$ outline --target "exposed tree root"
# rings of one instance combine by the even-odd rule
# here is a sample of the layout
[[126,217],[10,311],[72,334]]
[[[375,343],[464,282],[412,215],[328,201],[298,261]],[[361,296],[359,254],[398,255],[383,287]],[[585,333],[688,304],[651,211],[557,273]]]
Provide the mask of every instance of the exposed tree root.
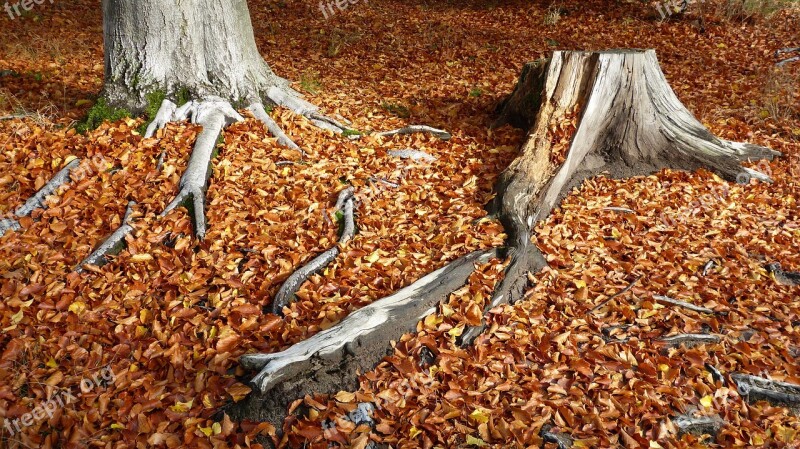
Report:
[[[800,52],[800,47],[796,48],[789,48],[781,49],[776,51],[776,56],[779,57],[782,55],[793,53]],[[800,61],[800,55],[795,56],[780,61],[775,65],[782,66],[791,63],[791,62]]]
[[427,153],[423,151],[411,149],[402,149],[400,150],[389,150],[387,153],[389,156],[396,157],[403,159],[409,159],[413,161],[420,161],[432,162],[436,160],[436,157]]
[[717,415],[709,416],[695,416],[691,413],[676,416],[672,421],[678,429],[679,435],[688,434],[698,436],[707,435],[716,436],[721,428],[727,423]]
[[617,297],[623,295],[632,289],[637,282],[642,278],[642,275],[639,275],[627,286],[604,301],[600,303],[594,307],[588,312],[589,314],[593,313],[601,308]]
[[705,344],[715,344],[721,342],[721,337],[717,335],[703,334],[677,334],[660,339],[661,342],[666,344],[669,347],[678,347],[682,346],[689,348]]
[[552,443],[557,445],[558,449],[570,449],[574,446],[574,441],[572,437],[566,433],[556,432],[551,432],[548,428],[546,431],[544,426],[541,432],[541,436],[545,443]]
[[[283,315],[282,309],[294,301],[296,292],[309,277],[319,272],[329,265],[340,253],[340,247],[337,245],[324,252],[296,271],[283,283],[273,301],[272,312],[277,315]],[[341,191],[338,197],[335,210],[343,214],[343,223],[342,232],[339,238],[339,244],[343,244],[352,239],[355,233],[354,204],[354,189],[350,187]]]
[[793,410],[795,413],[800,412],[800,385],[766,379],[746,374],[737,373],[731,375],[731,378],[736,385],[740,395],[745,398],[749,403],[753,403],[763,400],[768,402],[773,405],[785,406]]
[[[205,102],[190,101],[179,108],[169,100],[164,100],[154,120],[148,127],[145,136],[149,138],[171,121],[190,119],[192,123],[202,126],[202,130],[198,136],[185,171],[180,180],[178,193],[159,216],[163,217],[172,210],[180,206],[186,206],[192,216],[195,235],[201,240],[205,235],[207,228],[205,217],[205,194],[211,173],[211,162],[218,137],[225,126],[244,119],[227,103],[216,98]],[[132,206],[129,202],[129,209],[122,224],[83,261],[76,267],[75,272],[84,272],[86,265],[101,266],[107,262],[107,257],[119,253],[124,246],[125,238],[133,229],[130,220],[130,210]]]
[[84,266],[100,266],[104,265],[108,262],[107,256],[117,255],[125,246],[125,238],[133,229],[131,223],[132,213],[136,203],[130,200],[125,213],[121,225],[88,256],[79,264],[75,267],[74,271],[81,274],[84,270]]
[[402,135],[418,133],[429,133],[442,140],[446,141],[452,138],[451,134],[446,131],[428,126],[422,125],[412,125],[410,126],[393,130],[376,133],[375,135],[379,137],[389,137],[397,135]]
[[293,400],[312,393],[332,393],[342,389],[355,387],[357,373],[372,369],[391,349],[386,343],[415,328],[418,321],[434,311],[437,304],[464,284],[475,269],[475,265],[485,263],[497,255],[495,250],[485,250],[469,254],[425,276],[409,286],[352,313],[338,324],[278,353],[245,355],[240,358],[241,365],[249,370],[262,370],[252,380],[255,392],[242,401],[232,405],[229,413],[235,417],[268,420],[280,428],[288,404]]
[[186,169],[180,181],[178,194],[159,216],[163,216],[179,206],[186,206],[192,213],[195,236],[202,240],[206,234],[207,226],[205,218],[205,194],[211,173],[211,162],[218,137],[225,126],[244,119],[227,102],[213,101],[199,103],[192,101],[176,110],[175,116],[179,118],[188,117],[194,123],[203,127],[196,141]]
[[775,262],[767,265],[766,267],[767,271],[771,273],[776,281],[781,285],[795,286],[800,285],[800,272],[791,272],[782,270],[780,263]]
[[8,230],[17,230],[21,228],[17,219],[29,216],[34,210],[47,207],[45,201],[47,197],[55,193],[58,188],[71,181],[71,173],[78,168],[81,162],[81,159],[74,159],[58,172],[40,189],[21,206],[17,208],[14,214],[16,218],[9,218],[0,220],[0,237]]
[[320,113],[318,107],[311,103],[304,100],[301,94],[288,87],[281,88],[275,87],[271,87],[267,93],[267,97],[277,105],[285,107],[297,114],[305,117],[319,128],[329,130],[335,133],[340,134],[349,128],[345,125],[335,120]]
[[690,303],[674,299],[666,296],[658,295],[654,295],[653,298],[656,302],[675,306],[687,309],[696,312],[701,313],[712,314],[716,313],[713,310],[700,306],[695,305]]
[[609,211],[611,211],[619,213],[628,214],[633,214],[636,212],[632,210],[627,208],[619,207],[606,207],[602,210]]
[[26,118],[30,117],[34,117],[34,115],[32,114],[11,114],[13,115],[0,116],[0,121],[10,120]]
[[272,135],[277,138],[278,143],[291,149],[299,150],[305,157],[305,152],[293,141],[289,138],[275,121],[268,114],[261,103],[253,103],[248,108],[254,117],[264,123]]

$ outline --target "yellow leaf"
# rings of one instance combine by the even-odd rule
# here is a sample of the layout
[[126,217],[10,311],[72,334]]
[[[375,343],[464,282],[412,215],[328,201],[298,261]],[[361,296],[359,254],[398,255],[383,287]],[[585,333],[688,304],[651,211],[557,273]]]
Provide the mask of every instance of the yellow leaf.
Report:
[[587,286],[586,282],[581,279],[577,279],[579,280],[575,280],[574,283],[575,284],[577,288],[586,288]]
[[449,317],[453,315],[454,311],[454,309],[448,305],[447,304],[443,304],[442,307],[442,313],[445,317]]
[[69,311],[75,313],[76,315],[80,315],[86,308],[87,307],[85,303],[81,301],[76,301],[71,304],[70,305],[68,309]]
[[380,257],[377,250],[376,250],[366,258],[367,261],[371,263],[373,263],[379,260],[379,256]]
[[215,435],[216,434],[220,434],[222,430],[221,426],[219,422],[214,422],[211,427]]
[[475,410],[468,416],[474,420],[479,423],[487,423],[489,419],[489,415],[482,409],[479,408]]
[[665,364],[659,364],[658,367],[660,371],[667,373],[670,369],[669,365]]
[[430,329],[434,329],[442,322],[442,318],[436,314],[432,314],[427,316],[424,321],[425,327]]
[[462,326],[458,326],[453,328],[448,331],[448,335],[452,337],[458,337],[462,335],[464,329]]
[[212,428],[210,427],[199,427],[199,430],[208,437],[210,437],[213,432]]
[[409,432],[410,438],[414,438],[421,433],[421,430],[417,429],[415,426],[411,426],[410,433]]
[[474,437],[470,435],[467,435],[466,440],[466,444],[479,447],[483,447],[487,445],[486,442],[479,438]]
[[117,423],[112,423],[110,426],[110,428],[114,430],[118,430],[125,429],[125,426],[121,424]]
[[700,401],[700,402],[704,407],[709,408],[712,406],[713,402],[713,397],[710,395],[705,395]]
[[51,358],[46,362],[46,366],[50,368],[57,368],[58,366],[58,365],[54,359],[55,358]]
[[12,324],[16,325],[17,324],[21,321],[24,315],[24,310],[19,310],[16,314],[12,315],[11,320],[12,318]]
[[152,260],[154,258],[149,254],[144,253],[146,254],[138,254],[131,256],[130,260],[135,263],[144,262]]
[[170,407],[171,410],[178,413],[183,413],[188,412],[191,408],[193,403],[193,399],[192,399],[187,402],[182,402],[176,401],[176,404]]

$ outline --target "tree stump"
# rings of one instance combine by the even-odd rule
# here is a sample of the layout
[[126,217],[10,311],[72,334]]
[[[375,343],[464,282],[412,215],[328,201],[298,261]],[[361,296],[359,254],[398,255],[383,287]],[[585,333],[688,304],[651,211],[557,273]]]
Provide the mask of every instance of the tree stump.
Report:
[[[499,284],[489,308],[518,300],[527,285],[527,272],[537,272],[545,262],[530,241],[533,225],[546,217],[567,192],[588,177],[603,173],[619,178],[650,174],[663,168],[681,169],[691,171],[706,168],[731,181],[747,183],[753,178],[769,183],[769,177],[752,169],[741,167],[740,162],[774,157],[781,154],[765,147],[720,139],[707,130],[684,106],[670,87],[660,67],[654,50],[615,50],[599,52],[556,51],[550,59],[527,64],[513,93],[501,106],[497,125],[509,123],[529,130],[519,155],[501,176],[496,187],[497,195],[489,208],[500,218],[509,236],[509,263],[504,280]],[[481,327],[466,331],[462,340],[468,343],[482,331]]]

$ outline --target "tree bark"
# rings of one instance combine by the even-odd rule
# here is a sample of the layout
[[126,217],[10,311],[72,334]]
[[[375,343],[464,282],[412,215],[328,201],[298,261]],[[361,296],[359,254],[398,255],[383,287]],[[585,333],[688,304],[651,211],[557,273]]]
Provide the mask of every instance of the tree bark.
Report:
[[[507,233],[510,263],[487,309],[520,299],[527,286],[527,273],[537,271],[545,265],[538,251],[530,242],[533,225],[547,217],[559,201],[573,188],[589,177],[602,173],[618,178],[650,174],[663,168],[694,170],[708,168],[728,180],[747,184],[752,178],[767,182],[771,181],[766,175],[740,165],[744,161],[771,158],[781,153],[760,146],[729,141],[715,137],[684,107],[667,82],[653,50],[618,50],[600,52],[556,51],[550,60],[530,63],[523,69],[519,82],[511,96],[501,106],[497,125],[509,123],[530,129],[519,155],[502,174],[496,186],[497,195],[488,208],[502,221]],[[464,331],[462,343],[470,344],[483,330],[481,326]]]
[[105,95],[112,104],[139,112],[147,103],[147,93],[160,91],[173,98],[182,92],[194,99],[216,97],[234,104],[246,105],[263,101],[269,88],[275,86],[285,87],[285,81],[274,74],[258,52],[246,0],[103,0],[105,59]]

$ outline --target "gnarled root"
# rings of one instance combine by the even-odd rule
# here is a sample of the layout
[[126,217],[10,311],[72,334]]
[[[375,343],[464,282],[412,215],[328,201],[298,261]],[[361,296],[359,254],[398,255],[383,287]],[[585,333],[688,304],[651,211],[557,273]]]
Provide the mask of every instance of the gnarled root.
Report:
[[800,411],[800,385],[771,380],[746,374],[737,373],[730,376],[735,384],[740,395],[750,403],[754,403],[763,400],[768,402],[773,405],[781,405],[789,408],[796,412]]
[[207,228],[205,217],[205,194],[211,173],[211,160],[218,137],[225,126],[244,119],[225,101],[216,101],[198,102],[192,101],[174,111],[176,118],[190,118],[192,122],[203,127],[196,141],[186,169],[181,179],[179,192],[160,215],[162,217],[177,207],[185,206],[192,212],[195,235],[200,239],[204,238]]
[[[293,273],[281,286],[273,301],[272,312],[277,315],[282,315],[283,308],[293,302],[295,293],[308,278],[322,270],[339,255],[340,249],[338,245],[327,250]],[[354,206],[354,189],[350,187],[340,192],[336,205],[336,211],[342,213],[344,226],[338,244],[343,244],[349,241],[355,235]]]
[[383,137],[389,137],[397,135],[404,135],[418,133],[429,133],[444,141],[451,139],[451,134],[446,131],[428,126],[424,125],[412,125],[403,128],[387,131],[376,133],[376,136]]
[[303,99],[300,93],[290,88],[286,87],[281,88],[272,86],[267,92],[267,97],[277,105],[285,107],[297,114],[305,117],[319,128],[329,130],[335,133],[340,134],[348,129],[347,126],[331,118],[320,113],[318,107],[311,103]]
[[45,198],[55,193],[58,188],[71,181],[72,172],[78,168],[81,162],[81,159],[74,159],[58,172],[40,189],[21,206],[17,208],[14,214],[16,218],[8,218],[0,220],[0,237],[8,230],[19,230],[20,226],[17,219],[27,217],[35,210],[41,208],[46,208]]
[[[189,119],[203,128],[196,141],[186,169],[180,180],[178,193],[159,216],[163,217],[172,210],[180,206],[186,206],[192,215],[195,235],[201,240],[205,235],[207,228],[205,217],[205,194],[211,173],[211,161],[218,137],[225,126],[244,119],[228,103],[217,99],[202,102],[190,101],[179,108],[169,100],[164,100],[153,122],[149,125],[145,137],[152,137],[157,130],[164,128],[170,121]],[[130,220],[130,210],[133,205],[129,203],[129,209],[122,224],[83,261],[74,270],[82,273],[87,265],[102,266],[107,262],[107,256],[119,253],[124,246],[125,238],[133,229]]]
[[231,412],[235,416],[240,414],[277,423],[281,423],[287,406],[293,399],[312,393],[330,393],[354,386],[357,372],[364,372],[371,368],[385,356],[390,349],[386,342],[414,329],[418,321],[433,311],[437,304],[465,283],[477,264],[485,263],[497,255],[495,250],[485,250],[469,254],[427,275],[410,285],[351,314],[336,325],[290,347],[282,352],[271,354],[248,354],[240,358],[241,365],[248,370],[260,370],[259,374],[251,380],[256,392],[237,404]]
[[118,254],[125,247],[125,238],[133,229],[132,224],[132,213],[136,203],[130,200],[125,213],[121,225],[88,256],[79,264],[75,267],[74,271],[78,273],[84,272],[84,266],[101,266],[107,264],[107,257]]

